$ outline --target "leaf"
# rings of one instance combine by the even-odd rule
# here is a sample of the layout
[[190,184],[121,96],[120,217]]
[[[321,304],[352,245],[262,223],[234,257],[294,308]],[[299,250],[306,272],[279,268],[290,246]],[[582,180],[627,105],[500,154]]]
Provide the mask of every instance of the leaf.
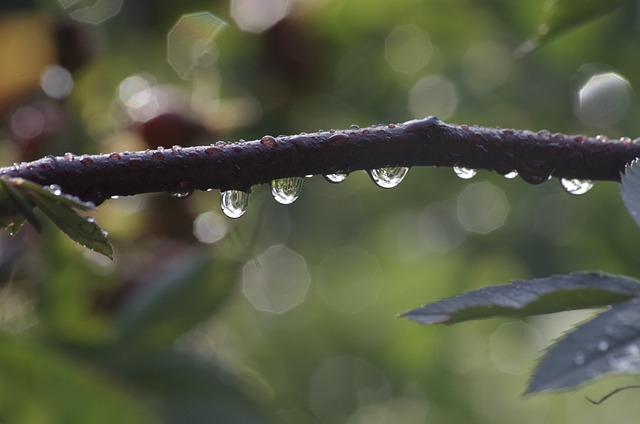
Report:
[[580,25],[596,19],[615,10],[629,0],[553,0],[545,6],[545,16],[542,23],[538,28],[535,34],[531,37],[517,49],[516,53],[521,56],[530,52],[559,34]]
[[22,193],[15,187],[19,179],[2,176],[0,179],[0,186],[3,190],[0,190],[0,200],[1,222],[2,228],[6,228],[12,235],[16,233],[27,219],[32,224],[37,231],[41,232],[41,225],[38,219],[33,213],[33,205],[29,198]]
[[455,323],[475,319],[503,316],[526,316],[570,310],[599,307],[614,304],[640,295],[640,281],[627,277],[594,272],[579,272],[566,275],[556,275],[549,277],[530,280],[517,280],[508,285],[490,286],[465,293],[455,297],[441,300],[406,312],[402,316],[423,324]]
[[129,296],[117,316],[118,334],[114,345],[130,350],[155,348],[171,346],[176,339],[211,315],[230,292],[236,280],[236,272],[240,266],[237,262],[212,258],[210,252],[202,249],[184,256],[179,263],[172,263],[165,269],[161,269],[146,281],[139,283],[140,289]]
[[621,196],[630,214],[637,224],[640,225],[640,163],[637,159],[625,167],[625,171],[621,176]]
[[75,241],[83,246],[102,254],[112,259],[113,253],[112,247],[108,240],[107,233],[98,226],[93,218],[81,217],[74,209],[85,210],[95,209],[94,205],[64,194],[57,189],[49,190],[30,181],[19,178],[14,178],[14,185],[22,192],[28,194],[35,205],[62,231]]
[[103,374],[94,367],[90,367],[66,357],[59,352],[42,343],[37,343],[33,338],[5,333],[0,333],[0,415],[2,422],[19,423],[29,423],[38,422],[110,424],[115,423],[146,424],[159,423],[148,409],[115,382],[112,376]]
[[125,355],[112,360],[113,371],[123,379],[138,392],[153,400],[160,413],[170,423],[191,424],[226,423],[249,424],[265,423],[255,403],[242,393],[237,386],[235,377],[211,361],[205,361],[175,350],[161,350],[135,355]]
[[640,373],[640,299],[635,298],[616,305],[586,323],[580,325],[551,347],[538,364],[527,389],[527,393],[573,388],[585,382],[610,372],[633,373]]

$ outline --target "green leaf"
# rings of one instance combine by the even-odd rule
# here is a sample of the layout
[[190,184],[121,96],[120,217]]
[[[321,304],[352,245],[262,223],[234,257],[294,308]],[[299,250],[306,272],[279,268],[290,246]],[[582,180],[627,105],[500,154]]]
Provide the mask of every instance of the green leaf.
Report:
[[198,250],[168,264],[145,280],[139,283],[140,288],[129,296],[119,312],[117,319],[118,335],[115,344],[125,349],[151,349],[169,346],[179,337],[211,315],[230,292],[236,281],[236,273],[239,267],[238,262],[211,258],[211,253],[205,250]]
[[153,400],[160,414],[168,423],[185,424],[231,423],[238,424],[252,424],[265,423],[256,405],[238,388],[233,375],[211,361],[205,361],[174,350],[160,350],[136,355],[127,355],[115,358],[112,362],[113,371],[123,379],[138,392]]
[[33,212],[33,204],[28,197],[16,188],[19,182],[24,180],[17,178],[10,178],[3,175],[0,179],[0,186],[3,190],[0,190],[0,224],[9,231],[12,235],[16,233],[27,219],[32,224],[37,231],[41,232],[41,225],[38,219]]
[[629,0],[554,0],[545,5],[545,16],[542,23],[538,28],[535,34],[519,47],[517,51],[519,55],[527,54],[542,44],[550,40],[556,36],[575,27],[596,19],[617,9]]
[[590,380],[611,372],[640,374],[640,299],[636,298],[616,305],[584,324],[580,325],[551,347],[538,364],[527,389],[527,393],[573,388]]
[[518,280],[507,285],[486,287],[451,298],[438,301],[406,312],[402,316],[423,324],[450,324],[469,320],[502,316],[511,316],[518,317],[605,306],[621,302],[640,295],[640,281],[628,277],[592,272],[579,272],[566,275],[556,275],[549,277],[530,280]]
[[640,164],[637,159],[625,167],[625,171],[621,178],[621,196],[629,212],[636,223],[640,226]]
[[63,194],[57,188],[47,189],[32,182],[19,178],[14,178],[15,186],[23,193],[27,194],[35,205],[61,230],[73,240],[82,245],[112,259],[113,253],[112,248],[108,240],[107,233],[98,226],[93,218],[81,217],[74,209],[85,210],[91,210],[95,208],[93,204],[82,201],[74,197]]
[[112,377],[101,374],[98,370],[70,360],[57,351],[24,336],[0,333],[0,421],[21,424],[44,423],[78,423],[107,424],[118,423],[147,424],[158,423],[154,416],[127,391],[117,385]]

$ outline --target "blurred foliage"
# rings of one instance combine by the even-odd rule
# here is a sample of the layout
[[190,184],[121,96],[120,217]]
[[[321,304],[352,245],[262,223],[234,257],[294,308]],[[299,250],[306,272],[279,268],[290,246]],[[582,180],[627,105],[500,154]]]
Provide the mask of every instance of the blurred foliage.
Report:
[[[361,172],[334,186],[318,176],[306,179],[301,197],[289,207],[274,203],[267,187],[253,187],[247,214],[235,221],[220,217],[218,193],[195,193],[185,200],[161,194],[109,200],[95,212],[96,219],[112,235],[114,262],[79,248],[46,224],[41,237],[29,226],[0,240],[2,342],[0,352],[0,420],[23,423],[74,422],[168,422],[401,423],[628,422],[640,412],[631,392],[622,393],[599,408],[585,402],[585,393],[596,399],[616,387],[637,382],[634,377],[611,377],[574,393],[521,397],[529,367],[545,345],[586,315],[558,314],[516,322],[475,322],[444,329],[425,328],[394,318],[394,314],[426,302],[485,285],[587,269],[640,276],[636,252],[640,238],[620,199],[616,183],[598,183],[586,196],[570,197],[555,180],[535,186],[482,171],[472,181],[458,179],[450,169],[411,169],[402,184],[392,190],[380,190]],[[543,21],[543,1],[406,0],[402,2],[307,0],[273,2],[288,8],[288,16],[262,32],[242,31],[236,20],[241,7],[226,1],[124,2],[118,14],[94,26],[69,18],[78,6],[63,7],[53,0],[0,5],[0,151],[5,165],[50,154],[105,152],[256,137],[405,120],[432,114],[451,122],[578,133],[637,136],[640,132],[633,92],[640,83],[638,12],[636,1],[561,35],[517,61],[512,53]],[[167,34],[182,15],[206,10],[229,24],[188,80],[182,80],[167,62]],[[68,70],[75,84],[68,98],[57,84],[47,96],[41,87],[41,75],[55,63]],[[605,74],[623,82],[623,96],[584,91],[591,78]],[[270,313],[265,305],[279,303],[291,290],[302,292],[282,313]],[[607,119],[589,113],[583,102],[601,104]],[[248,3],[253,14],[264,13],[257,3]],[[468,201],[490,193],[492,202]],[[65,82],[65,72],[52,74]]]

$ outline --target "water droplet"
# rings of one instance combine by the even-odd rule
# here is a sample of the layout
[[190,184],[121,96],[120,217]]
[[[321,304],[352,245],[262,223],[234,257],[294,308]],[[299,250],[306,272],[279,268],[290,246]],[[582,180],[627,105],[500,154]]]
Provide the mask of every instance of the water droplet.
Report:
[[246,212],[248,205],[249,193],[237,190],[228,190],[221,193],[221,209],[226,216],[230,218],[239,218]]
[[276,201],[282,204],[291,204],[298,198],[301,192],[303,183],[303,177],[291,177],[289,178],[285,178],[273,180],[271,183],[271,193]]
[[512,171],[504,175],[505,178],[512,179],[518,176],[518,172],[515,170]]
[[594,184],[591,180],[569,179],[562,178],[560,181],[563,188],[569,193],[575,195],[581,195],[586,193],[592,188]]
[[277,142],[275,138],[267,135],[261,138],[260,143],[268,147],[272,148],[277,147]]
[[85,156],[79,161],[83,164],[88,165],[94,164],[92,163],[94,162],[92,158],[87,156]]
[[608,342],[604,340],[603,340],[598,343],[598,348],[599,350],[604,352],[604,351],[608,350],[609,346]]
[[54,195],[58,196],[62,194],[62,190],[60,186],[56,184],[52,184],[47,187],[47,190],[54,194]]
[[66,152],[64,155],[64,160],[67,161],[73,161],[75,157],[73,153],[69,152]]
[[385,168],[374,169],[369,172],[370,176],[379,187],[386,188],[391,188],[395,187],[403,180],[405,176],[408,171],[408,167],[383,167]]
[[353,124],[351,126],[350,124],[350,129],[358,129],[361,127],[357,126],[359,125]]
[[121,159],[121,155],[117,153],[111,153],[109,157],[112,160],[119,160]]
[[183,190],[185,191],[180,191],[170,192],[170,195],[175,198],[185,198],[189,196],[193,193],[193,190]]
[[328,181],[332,183],[340,183],[346,180],[349,174],[345,173],[337,172],[339,173],[336,173],[324,175],[324,178]]
[[585,362],[585,356],[583,352],[582,351],[578,351],[575,356],[574,361],[576,365],[583,365]]
[[457,176],[463,179],[469,179],[475,176],[477,172],[477,170],[463,167],[454,166],[453,169]]
[[605,135],[600,135],[602,134],[596,136],[596,138],[597,140],[604,143],[609,141],[608,137]]
[[177,152],[182,150],[182,146],[178,145],[173,145],[171,148],[172,151]]

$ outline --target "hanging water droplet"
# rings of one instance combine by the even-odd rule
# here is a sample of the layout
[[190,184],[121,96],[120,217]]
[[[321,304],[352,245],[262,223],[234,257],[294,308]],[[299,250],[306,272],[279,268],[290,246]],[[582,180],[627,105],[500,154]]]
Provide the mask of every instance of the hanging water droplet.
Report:
[[188,189],[190,190],[186,190],[180,191],[170,192],[170,196],[171,196],[175,198],[185,198],[189,196],[193,193],[194,190],[192,189]]
[[336,173],[324,175],[324,178],[328,181],[332,183],[340,183],[346,180],[349,174],[345,173],[339,172],[337,173]]
[[463,167],[454,166],[453,169],[457,176],[463,179],[469,179],[475,176],[477,172],[477,170]]
[[573,195],[581,195],[586,193],[592,188],[594,184],[591,180],[569,179],[562,178],[560,181],[563,188],[569,193]]
[[512,171],[504,175],[505,178],[512,179],[518,176],[518,172],[515,170]]
[[291,177],[289,178],[285,178],[273,180],[271,183],[271,193],[276,201],[282,204],[291,204],[298,198],[301,192],[303,183],[303,177]]
[[380,168],[369,171],[370,176],[379,187],[386,188],[392,188],[397,186],[404,178],[409,168],[405,167],[383,167],[385,168]]
[[230,218],[239,218],[246,212],[248,205],[249,193],[237,190],[228,190],[221,193],[221,209],[226,216]]

